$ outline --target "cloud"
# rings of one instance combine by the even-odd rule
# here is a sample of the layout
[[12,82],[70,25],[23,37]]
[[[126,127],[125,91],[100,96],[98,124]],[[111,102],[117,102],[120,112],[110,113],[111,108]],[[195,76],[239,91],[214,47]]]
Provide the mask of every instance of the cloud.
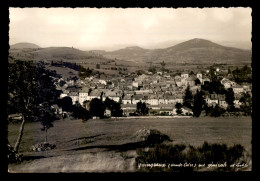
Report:
[[213,41],[233,41],[237,40],[246,41],[251,41],[251,8],[180,8],[176,9],[170,8],[129,8],[125,9],[107,8],[96,9],[94,8],[32,8],[10,8],[10,44],[21,42],[32,42],[44,47],[51,46],[72,46],[81,48],[88,47],[97,47],[112,46],[118,44],[134,44],[142,46],[172,40],[190,39],[196,37],[209,39]]

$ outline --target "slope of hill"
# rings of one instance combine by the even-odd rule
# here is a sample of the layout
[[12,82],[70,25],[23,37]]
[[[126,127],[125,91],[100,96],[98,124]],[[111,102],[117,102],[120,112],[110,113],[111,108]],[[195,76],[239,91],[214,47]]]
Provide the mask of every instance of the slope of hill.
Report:
[[34,56],[41,58],[49,59],[50,58],[57,58],[74,59],[79,59],[88,57],[92,55],[91,53],[76,49],[68,47],[48,47],[43,49],[37,50],[33,52]]
[[31,48],[32,49],[41,48],[41,47],[35,44],[31,43],[21,42],[23,43],[17,43],[13,45],[10,46],[10,49],[18,49]]
[[[247,50],[223,46],[207,40],[195,38],[164,49],[146,49],[136,46],[127,47],[123,49],[118,50],[109,52],[100,50],[84,51],[77,49],[69,47],[56,47],[40,48],[36,45],[28,43],[21,43],[13,45],[9,51],[10,55],[14,57],[18,57],[24,59],[33,59],[35,60],[39,59],[52,60],[68,60],[74,62],[91,62],[94,64],[101,63],[101,62],[105,63],[112,60],[117,62],[113,63],[118,65],[123,63],[126,64],[132,63],[139,64],[147,64],[148,62],[159,63],[163,61],[169,64],[175,65],[175,63],[184,64],[210,64],[215,63],[236,64],[251,63],[251,50]],[[11,49],[14,47],[20,47],[20,49]],[[21,48],[23,47],[28,47],[26,48]],[[27,48],[29,47],[34,47],[32,48]],[[89,60],[92,58],[94,60]]]
[[229,64],[249,63],[251,60],[251,50],[246,50],[235,48],[223,46],[212,42],[208,40],[200,39],[196,38],[191,40],[183,42],[171,47],[163,49],[157,49],[151,50],[147,49],[143,49],[139,47],[121,49],[116,51],[103,53],[105,57],[122,59],[137,62],[152,62],[156,63],[164,61],[164,62],[173,63],[202,64],[215,62],[213,63],[231,63]]
[[27,49],[11,49],[9,50],[9,54],[14,57],[25,59],[27,59],[25,58],[37,60],[39,59],[52,60],[57,60],[55,59],[62,60],[72,60],[87,59],[93,57],[97,57],[97,56],[94,52],[90,52],[84,51],[77,49],[69,47],[49,47],[47,48]]
[[146,61],[146,58],[149,57],[152,50],[146,49],[140,48],[142,47],[134,46],[130,46],[132,47],[127,47],[123,49],[121,49],[111,52],[103,52],[103,55],[108,58],[114,58],[118,59],[127,60],[135,62]]

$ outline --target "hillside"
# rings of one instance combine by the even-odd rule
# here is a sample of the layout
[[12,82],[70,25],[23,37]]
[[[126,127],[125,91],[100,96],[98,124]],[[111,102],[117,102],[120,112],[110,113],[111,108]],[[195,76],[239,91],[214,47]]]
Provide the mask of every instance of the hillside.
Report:
[[22,42],[24,43],[17,43],[13,45],[10,46],[10,49],[21,49],[28,48],[33,49],[42,48],[40,46],[36,45],[37,44]]
[[72,48],[68,47],[49,47],[47,48],[42,49],[32,52],[33,53],[35,57],[36,56],[40,58],[47,58],[45,59],[53,58],[57,58],[74,59],[78,59],[85,58],[91,56],[91,54],[87,52]]
[[90,52],[84,51],[78,49],[67,47],[49,47],[47,48],[27,49],[11,49],[9,50],[10,56],[17,57],[15,58],[29,59],[40,60],[38,59],[53,60],[77,60],[86,59],[94,57],[98,57],[97,56],[94,52]]
[[[10,55],[11,56],[22,59],[47,60],[67,60],[73,62],[89,63],[98,64],[96,63],[111,64],[113,60],[115,65],[120,65],[124,64],[129,65],[133,64],[137,65],[146,64],[150,62],[155,63],[159,63],[163,61],[173,66],[176,64],[208,64],[215,63],[236,64],[251,63],[251,50],[239,49],[220,45],[209,40],[194,38],[196,39],[189,40],[170,47],[161,49],[146,49],[136,46],[132,46],[110,52],[102,50],[83,51],[72,47],[56,47],[40,48],[36,45],[28,43],[21,43],[13,45],[9,51]],[[18,49],[13,47],[21,47]],[[29,47],[35,47],[33,48],[27,48]]]
[[102,52],[103,55],[108,58],[114,58],[122,60],[127,60],[135,62],[141,62],[146,61],[146,58],[150,56],[150,54],[152,51],[148,49],[144,49],[140,47],[136,46],[130,46],[132,47],[127,47],[123,49],[118,50],[111,52]]
[[156,63],[164,61],[170,63],[184,63],[191,64],[189,63],[198,64],[202,64],[214,62],[215,63],[231,63],[229,64],[249,63],[251,60],[251,50],[246,50],[235,48],[223,46],[212,42],[208,40],[200,39],[195,38],[191,40],[183,42],[171,47],[163,49],[143,49],[139,47],[121,49],[116,51],[103,53],[105,57],[122,59],[131,61],[136,62],[151,62]]

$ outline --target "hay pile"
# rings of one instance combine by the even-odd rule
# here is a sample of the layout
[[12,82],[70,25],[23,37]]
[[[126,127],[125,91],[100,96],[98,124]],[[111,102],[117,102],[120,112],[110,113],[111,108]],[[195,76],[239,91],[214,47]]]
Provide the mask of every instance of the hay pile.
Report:
[[172,141],[168,135],[166,135],[155,129],[150,129],[145,128],[138,130],[134,135],[135,140],[139,142],[143,142],[148,146],[152,146],[156,144],[159,144],[165,141]]
[[36,152],[50,150],[55,148],[56,146],[57,145],[46,143],[39,143],[37,144],[32,146],[32,150]]

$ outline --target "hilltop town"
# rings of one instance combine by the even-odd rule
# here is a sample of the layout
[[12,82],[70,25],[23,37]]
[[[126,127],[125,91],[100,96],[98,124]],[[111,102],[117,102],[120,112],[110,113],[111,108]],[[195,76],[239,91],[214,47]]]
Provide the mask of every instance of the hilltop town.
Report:
[[[242,104],[240,100],[245,93],[251,94],[252,84],[250,82],[238,82],[234,81],[234,76],[230,70],[216,67],[218,66],[213,66],[209,69],[203,70],[198,72],[188,71],[181,72],[173,76],[167,72],[162,71],[152,72],[148,71],[119,74],[117,77],[113,76],[107,76],[103,74],[93,73],[89,77],[79,78],[72,77],[66,78],[55,78],[55,84],[57,89],[62,91],[59,98],[70,97],[73,105],[80,103],[79,104],[86,109],[89,109],[89,103],[96,98],[105,101],[106,97],[121,104],[121,108],[123,111],[123,116],[137,116],[136,111],[138,102],[142,102],[145,103],[149,110],[147,115],[152,116],[158,115],[169,116],[177,115],[176,110],[176,103],[184,104],[185,92],[188,86],[192,94],[195,95],[197,91],[203,90],[203,97],[208,107],[215,107],[216,105],[225,110],[229,107],[226,101],[226,94],[224,93],[214,91],[206,90],[207,85],[212,81],[212,73],[218,79],[225,90],[232,89],[234,93],[234,107],[239,109]],[[182,106],[182,115],[192,116],[193,114],[191,107]],[[109,117],[111,116],[111,112],[107,107],[104,114]],[[62,109],[56,105],[53,106],[58,112],[62,113]],[[246,69],[251,69],[246,66]]]

